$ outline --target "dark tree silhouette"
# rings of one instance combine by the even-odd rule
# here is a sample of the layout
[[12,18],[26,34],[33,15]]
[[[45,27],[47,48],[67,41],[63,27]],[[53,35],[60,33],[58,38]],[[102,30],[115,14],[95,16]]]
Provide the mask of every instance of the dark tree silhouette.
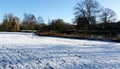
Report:
[[106,8],[102,10],[102,14],[100,15],[102,23],[110,23],[115,21],[116,19],[116,14],[113,10]]
[[78,17],[74,20],[77,22],[77,29],[79,29],[83,30],[88,29],[89,23],[87,19],[88,18]]
[[[75,23],[79,24],[80,26],[79,21],[81,20],[78,20],[82,18],[82,21],[80,22],[85,21],[82,23],[84,23],[88,22],[90,26],[91,25],[96,23],[96,17],[97,17],[99,12],[100,12],[101,9],[99,3],[97,1],[93,0],[85,0],[81,2],[78,2],[76,6],[75,7]],[[84,19],[83,20],[83,18],[84,18]],[[81,25],[82,25],[82,24],[81,23]]]
[[57,20],[52,20],[49,24],[50,31],[51,30],[58,31],[71,30],[72,29],[73,31],[74,27],[75,26],[70,25],[69,23],[65,23],[62,19],[55,19]]
[[116,14],[113,10],[106,8],[104,8],[101,13],[100,18],[101,23],[103,23],[103,27],[102,28],[106,30],[109,24],[107,23],[111,23],[115,21],[116,19]]

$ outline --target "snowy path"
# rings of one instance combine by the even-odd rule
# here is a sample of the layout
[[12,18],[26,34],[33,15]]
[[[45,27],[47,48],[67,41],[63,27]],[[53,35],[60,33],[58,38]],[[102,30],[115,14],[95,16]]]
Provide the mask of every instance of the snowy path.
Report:
[[20,33],[0,32],[0,69],[120,69],[120,43],[105,42],[97,41],[83,40],[67,39],[61,38],[45,37],[41,37],[34,35],[33,38],[31,33]]

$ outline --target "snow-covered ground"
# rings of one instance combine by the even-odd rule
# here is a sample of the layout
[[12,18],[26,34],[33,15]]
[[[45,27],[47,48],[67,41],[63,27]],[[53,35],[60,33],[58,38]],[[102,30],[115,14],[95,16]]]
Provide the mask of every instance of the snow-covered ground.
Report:
[[29,33],[26,33],[0,32],[0,69],[120,69],[120,43],[107,42],[97,41],[84,40],[70,39],[61,38],[49,37],[37,36],[33,34]]

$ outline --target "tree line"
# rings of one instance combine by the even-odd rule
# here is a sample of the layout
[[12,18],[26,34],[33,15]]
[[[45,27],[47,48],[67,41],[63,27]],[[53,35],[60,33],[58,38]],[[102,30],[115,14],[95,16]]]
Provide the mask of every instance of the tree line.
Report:
[[8,14],[4,15],[3,21],[0,26],[0,31],[8,31],[15,32],[24,31],[22,30],[27,31],[32,31],[37,30],[41,32],[46,32],[50,31],[59,32],[57,33],[65,31],[67,32],[67,31],[84,30],[111,30],[111,29],[115,30],[120,31],[119,25],[120,27],[120,21],[116,22],[117,18],[116,20],[116,14],[113,10],[108,8],[104,8],[95,0],[84,0],[79,2],[75,5],[74,10],[75,14],[74,12],[75,17],[73,23],[66,23],[64,20],[60,19],[49,20],[49,22],[48,23],[44,23],[44,21],[42,17],[41,16],[37,17],[34,16],[36,15],[26,13],[22,16],[24,16],[23,20],[21,20],[16,16],[15,16],[12,14]]
[[20,20],[17,16],[15,16],[12,14],[8,14],[4,15],[4,17],[3,21],[0,26],[0,31],[8,31],[12,32],[27,31],[32,31],[36,30],[41,31],[48,31],[52,30],[57,32],[60,31],[67,30],[71,30],[75,29],[74,25],[69,23],[64,22],[62,19],[49,20],[49,23],[44,23],[44,21],[42,17],[40,16],[36,18],[33,14],[28,14],[26,12],[23,16],[25,17],[23,19],[21,23]]

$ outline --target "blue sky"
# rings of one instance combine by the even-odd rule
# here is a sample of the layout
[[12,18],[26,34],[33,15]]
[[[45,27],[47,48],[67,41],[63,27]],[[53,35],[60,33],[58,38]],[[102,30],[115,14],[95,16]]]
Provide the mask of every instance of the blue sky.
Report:
[[[23,18],[23,14],[26,13],[30,13],[35,15],[36,17],[41,16],[42,16],[45,22],[49,21],[48,20],[60,18],[65,20],[64,21],[68,22],[72,22],[72,19],[74,19],[74,9],[73,9],[77,2],[82,1],[80,0],[1,0],[0,3],[0,21],[1,23],[4,15],[5,14],[11,13],[18,17],[22,20]],[[104,7],[112,9],[118,14],[116,15],[120,15],[120,10],[119,6],[120,0],[98,0],[96,1],[100,2],[100,4]]]

